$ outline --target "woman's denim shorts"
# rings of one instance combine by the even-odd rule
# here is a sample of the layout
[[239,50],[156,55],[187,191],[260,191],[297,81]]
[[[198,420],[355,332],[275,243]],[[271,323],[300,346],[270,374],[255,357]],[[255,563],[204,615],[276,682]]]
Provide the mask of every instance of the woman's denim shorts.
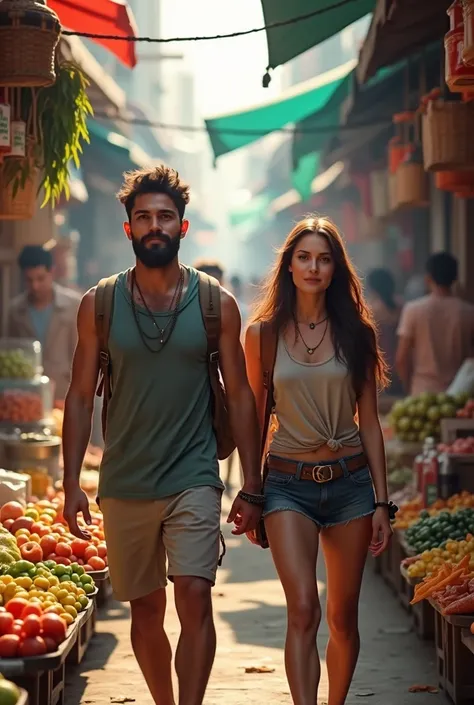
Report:
[[[299,478],[304,463],[300,463],[296,474],[290,474],[269,469],[264,488],[265,502],[263,516],[282,511],[293,511],[304,515],[321,528],[325,528],[340,524],[345,524],[355,519],[372,514],[375,510],[375,496],[371,477],[368,466],[353,472],[348,471],[345,461],[358,456],[348,456],[337,461],[320,461],[318,465],[325,466],[340,462],[344,473],[342,477],[323,483]],[[276,456],[283,461],[288,459]]]

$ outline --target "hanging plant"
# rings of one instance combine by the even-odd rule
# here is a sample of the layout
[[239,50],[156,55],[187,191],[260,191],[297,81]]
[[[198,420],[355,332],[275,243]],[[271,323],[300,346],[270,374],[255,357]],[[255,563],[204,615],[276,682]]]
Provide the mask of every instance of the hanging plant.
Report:
[[42,176],[38,191],[44,190],[43,207],[50,202],[54,208],[61,195],[70,196],[69,181],[71,161],[79,168],[84,142],[89,143],[87,119],[93,112],[87,93],[88,81],[79,67],[71,62],[63,62],[56,67],[57,79],[51,87],[38,89],[23,89],[21,99],[21,113],[27,116],[27,156],[23,158],[6,158],[2,166],[4,182],[11,186],[14,199],[20,189],[24,189],[28,181],[39,171]]

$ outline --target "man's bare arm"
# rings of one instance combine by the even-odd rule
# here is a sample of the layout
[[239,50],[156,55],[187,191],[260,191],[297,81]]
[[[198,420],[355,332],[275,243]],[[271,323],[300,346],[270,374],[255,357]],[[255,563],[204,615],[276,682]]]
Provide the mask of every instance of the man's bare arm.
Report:
[[227,396],[232,433],[239,452],[244,478],[244,490],[258,494],[261,490],[260,464],[259,453],[259,427],[254,396],[250,387],[247,375],[245,359],[240,338],[241,326],[241,319],[239,309],[233,296],[223,289],[222,294],[222,325],[220,341],[220,364]]
[[91,289],[83,298],[78,311],[77,324],[78,340],[73,358],[71,382],[65,402],[63,429],[64,485],[66,497],[64,515],[73,534],[82,537],[88,535],[79,529],[76,516],[81,511],[86,521],[90,520],[87,496],[80,489],[80,471],[90,438],[95,394],[99,370],[99,345],[95,327],[95,289]]

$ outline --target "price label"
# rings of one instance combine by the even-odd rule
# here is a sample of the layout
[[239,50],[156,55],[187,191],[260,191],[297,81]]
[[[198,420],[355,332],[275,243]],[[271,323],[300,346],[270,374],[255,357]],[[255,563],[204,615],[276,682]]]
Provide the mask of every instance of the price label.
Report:
[[0,103],[0,151],[4,152],[6,151],[10,151],[11,145],[11,110],[10,105]]
[[9,156],[13,156],[24,157],[26,153],[26,123],[23,121],[13,121],[11,124],[11,151]]

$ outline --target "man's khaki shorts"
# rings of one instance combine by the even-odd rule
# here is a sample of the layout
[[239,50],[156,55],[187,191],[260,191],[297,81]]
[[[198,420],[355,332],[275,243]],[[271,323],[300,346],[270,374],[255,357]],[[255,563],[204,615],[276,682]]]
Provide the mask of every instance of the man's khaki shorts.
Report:
[[210,486],[189,489],[176,495],[157,500],[125,500],[101,497],[100,508],[103,513],[105,537],[107,543],[109,570],[115,598],[120,601],[131,601],[145,596],[167,585],[167,572],[170,579],[180,576],[202,577],[214,585],[219,560],[220,544],[221,490]]

